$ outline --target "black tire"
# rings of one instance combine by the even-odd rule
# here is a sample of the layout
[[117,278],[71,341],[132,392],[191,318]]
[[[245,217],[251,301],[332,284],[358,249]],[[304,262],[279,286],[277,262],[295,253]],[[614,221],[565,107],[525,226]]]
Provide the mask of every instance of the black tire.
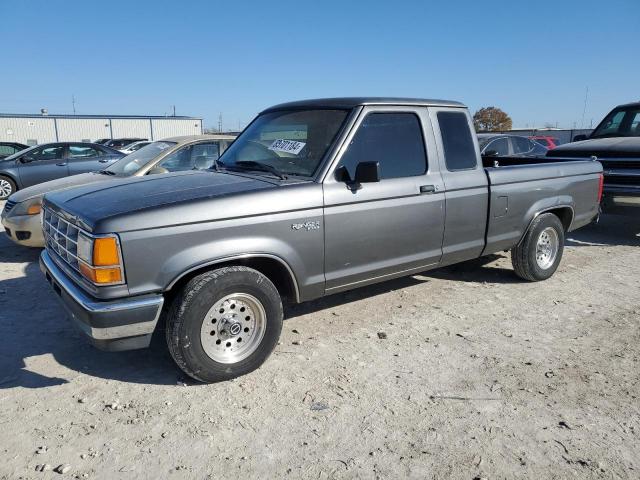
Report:
[[[512,264],[516,274],[522,279],[530,281],[539,281],[548,279],[554,274],[561,260],[563,254],[565,237],[563,225],[558,217],[551,213],[542,214],[535,218],[526,234],[520,243],[511,250],[511,254]],[[557,246],[555,257],[548,265],[541,266],[539,262],[537,249],[539,240],[545,231],[553,237],[553,233],[547,229],[552,229],[557,237]],[[545,260],[540,260],[543,264]]]
[[[267,359],[277,344],[282,329],[283,311],[281,298],[276,288],[268,278],[256,270],[240,266],[232,266],[218,269],[201,274],[195,277],[186,284],[173,301],[167,316],[166,338],[169,350],[175,362],[187,375],[201,382],[210,383],[228,380],[248,373],[260,367]],[[209,321],[207,315],[216,303],[230,295],[239,293],[249,295],[260,302],[265,314],[264,333],[255,350],[247,357],[235,363],[223,363],[215,360],[206,352],[202,342],[201,333],[205,323]]]
[[5,200],[12,194],[16,192],[16,185],[14,181],[10,178],[5,176],[0,175],[0,182],[2,182],[2,186],[8,185],[10,191],[7,194],[6,188],[0,188],[0,201]]

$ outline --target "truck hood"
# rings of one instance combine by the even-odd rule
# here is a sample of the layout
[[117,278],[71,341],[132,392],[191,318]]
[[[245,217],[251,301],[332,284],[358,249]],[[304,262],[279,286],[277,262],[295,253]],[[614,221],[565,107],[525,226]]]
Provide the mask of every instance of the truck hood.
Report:
[[62,178],[38,184],[18,191],[11,196],[11,200],[18,203],[35,198],[44,196],[45,194],[56,191],[94,183],[113,179],[113,177],[97,173],[85,173]]
[[[142,228],[149,228],[216,219],[212,208],[203,204],[216,198],[277,188],[277,183],[248,176],[208,171],[189,171],[122,179],[120,178],[98,184],[92,184],[46,194],[44,201],[45,205],[83,228],[93,232],[100,233],[102,227],[110,231],[118,231]],[[203,203],[202,209],[197,208],[199,203]]]
[[578,158],[595,156],[605,158],[619,158],[640,157],[640,137],[612,137],[587,140],[561,145],[551,150],[547,153],[547,157],[571,157]]

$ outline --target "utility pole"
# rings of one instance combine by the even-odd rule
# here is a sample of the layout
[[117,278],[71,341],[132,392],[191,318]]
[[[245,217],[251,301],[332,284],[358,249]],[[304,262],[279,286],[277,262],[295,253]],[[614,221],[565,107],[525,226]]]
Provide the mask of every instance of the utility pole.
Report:
[[218,132],[221,133],[222,131],[222,113],[219,114],[218,123]]
[[172,107],[173,113],[173,117],[177,116],[176,115],[176,107],[174,104]]
[[73,115],[76,115],[75,102],[75,96],[76,95],[72,94],[72,105]]

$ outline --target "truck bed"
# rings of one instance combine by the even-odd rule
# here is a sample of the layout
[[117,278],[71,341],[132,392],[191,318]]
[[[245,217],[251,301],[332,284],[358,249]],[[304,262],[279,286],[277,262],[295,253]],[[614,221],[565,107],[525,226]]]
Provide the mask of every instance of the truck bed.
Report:
[[[589,161],[540,162],[536,159],[510,157],[506,160],[515,163],[509,166],[484,166],[489,183],[490,197],[487,224],[486,245],[483,254],[488,254],[511,248],[521,238],[534,216],[541,212],[557,209],[563,211],[565,228],[570,231],[585,225],[598,215],[598,185],[603,166],[598,162]],[[486,165],[487,159],[496,160],[494,156],[482,159]]]

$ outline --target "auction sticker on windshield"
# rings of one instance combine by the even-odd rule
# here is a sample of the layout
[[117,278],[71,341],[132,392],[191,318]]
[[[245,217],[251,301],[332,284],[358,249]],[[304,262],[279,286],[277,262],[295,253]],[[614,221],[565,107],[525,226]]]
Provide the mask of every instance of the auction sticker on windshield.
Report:
[[306,144],[303,142],[299,142],[291,140],[278,139],[273,142],[269,148],[269,150],[278,151],[286,153],[290,153],[295,155],[299,154]]

